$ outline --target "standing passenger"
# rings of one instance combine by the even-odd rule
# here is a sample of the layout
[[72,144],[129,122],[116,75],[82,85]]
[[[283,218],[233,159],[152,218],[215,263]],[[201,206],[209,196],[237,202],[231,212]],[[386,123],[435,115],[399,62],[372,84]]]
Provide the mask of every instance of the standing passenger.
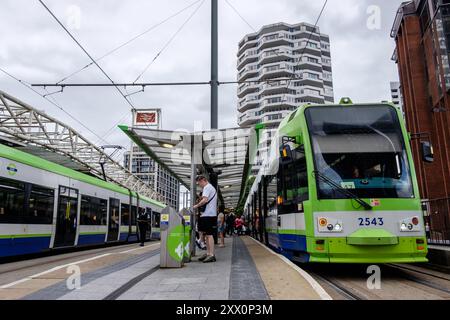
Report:
[[216,189],[212,186],[204,176],[200,175],[196,179],[197,184],[203,189],[202,193],[202,197],[199,203],[194,206],[194,209],[200,209],[201,215],[200,215],[198,227],[199,227],[199,232],[204,232],[206,235],[206,239],[207,253],[198,260],[207,263],[216,261],[214,246],[214,239],[213,235],[216,231],[217,225],[217,193]]
[[217,222],[218,230],[218,234],[220,241],[219,247],[223,247],[225,246],[224,242],[225,232],[225,216],[223,212],[220,212],[218,216]]

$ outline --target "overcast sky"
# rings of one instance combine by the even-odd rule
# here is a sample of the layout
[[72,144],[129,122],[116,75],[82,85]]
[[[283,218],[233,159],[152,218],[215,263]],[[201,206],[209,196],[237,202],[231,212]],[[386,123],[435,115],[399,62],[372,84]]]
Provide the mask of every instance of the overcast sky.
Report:
[[[330,35],[335,99],[348,95],[356,102],[368,102],[390,100],[389,81],[398,79],[397,67],[391,60],[395,42],[389,36],[394,17],[401,0],[329,0],[319,24],[321,32]],[[91,62],[53,19],[37,0],[0,0],[0,67],[21,79],[32,83],[55,82]],[[44,0],[50,9],[62,20],[74,35],[94,57],[98,57],[191,4],[196,0]],[[219,0],[219,77],[221,81],[236,80],[236,55],[238,43],[246,34],[266,24],[285,22],[293,24],[300,22],[314,23],[323,4],[322,0],[228,0],[250,24],[252,29],[232,10],[225,0]],[[197,12],[145,73],[141,80],[151,82],[192,81],[209,81],[210,63],[210,0],[205,0]],[[147,87],[145,92],[133,96],[132,101],[137,108],[163,108],[163,129],[193,129],[194,121],[201,120],[205,129],[209,127],[209,86],[197,87]],[[103,136],[119,121],[128,125],[131,121],[130,107],[114,88],[66,88],[64,93],[53,96],[63,107],[99,135]],[[137,77],[202,2],[198,2],[187,10],[101,61],[100,64],[115,82],[133,82]],[[98,139],[77,123],[55,107],[17,82],[0,73],[0,89],[69,124],[95,143]],[[219,88],[219,127],[224,128],[237,126],[236,85]],[[108,82],[94,65],[71,78],[67,82]],[[128,146],[127,137],[116,127],[105,139],[110,143]],[[77,7],[80,12],[78,20]]]

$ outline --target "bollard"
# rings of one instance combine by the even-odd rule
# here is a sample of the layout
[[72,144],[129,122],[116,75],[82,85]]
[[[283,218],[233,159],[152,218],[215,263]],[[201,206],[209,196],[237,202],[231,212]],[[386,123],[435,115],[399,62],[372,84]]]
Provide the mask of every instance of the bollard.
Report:
[[160,226],[161,234],[161,243],[160,266],[162,268],[179,268],[183,267],[184,261],[184,245],[185,229],[183,216],[170,207],[166,207],[161,214]]

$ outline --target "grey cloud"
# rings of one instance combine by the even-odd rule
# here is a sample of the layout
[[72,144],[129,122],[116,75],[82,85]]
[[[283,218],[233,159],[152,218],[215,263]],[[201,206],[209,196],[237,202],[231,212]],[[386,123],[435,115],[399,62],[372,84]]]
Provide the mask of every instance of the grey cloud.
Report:
[[[330,35],[331,40],[335,88],[335,97],[350,96],[356,101],[381,101],[389,98],[389,81],[397,79],[396,65],[389,59],[395,47],[388,35],[397,8],[401,1],[378,0],[331,0],[319,25],[322,32]],[[29,82],[56,82],[66,75],[89,62],[87,58],[40,5],[38,1],[24,0],[1,0],[0,7],[0,66]],[[185,0],[136,0],[132,1],[106,0],[91,1],[85,0],[46,0],[47,5],[65,22],[67,6],[78,5],[81,9],[81,29],[72,31],[93,56],[97,57],[193,2]],[[142,78],[146,81],[209,81],[209,19],[210,8],[207,0],[199,11],[177,37],[161,55]],[[137,107],[161,107],[163,111],[163,124],[166,129],[186,128],[192,129],[196,120],[202,120],[205,126],[209,126],[209,88],[205,87],[166,87],[146,88],[145,92],[131,97]],[[65,108],[98,134],[103,134],[129,111],[129,107],[114,88],[67,88],[64,93],[54,96]],[[118,82],[133,81],[180,26],[196,6],[100,62],[101,66]],[[283,21],[290,23],[305,21],[313,24],[323,1],[275,0],[229,0],[255,29],[259,29],[262,25]],[[248,33],[253,32],[224,1],[220,1],[219,41],[220,61],[220,80],[235,80],[238,42]],[[22,86],[0,73],[0,88],[68,123],[94,141],[99,140],[62,112]],[[220,127],[236,127],[236,85],[220,86],[219,97]],[[382,10],[382,29],[378,31],[368,30],[366,26],[367,15],[366,10],[369,5],[379,5]],[[93,66],[69,80],[76,82],[106,82],[104,76]],[[116,128],[108,138],[111,143],[129,145],[128,138]],[[130,123],[131,115],[124,123]]]

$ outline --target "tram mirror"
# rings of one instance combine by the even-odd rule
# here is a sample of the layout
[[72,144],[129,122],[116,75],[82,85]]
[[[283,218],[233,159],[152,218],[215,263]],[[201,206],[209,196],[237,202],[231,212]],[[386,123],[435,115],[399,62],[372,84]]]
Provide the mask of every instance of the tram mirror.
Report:
[[290,146],[286,144],[280,147],[280,151],[281,161],[283,164],[292,161],[293,157],[292,156],[292,151]]
[[430,142],[426,141],[427,142],[421,142],[422,154],[422,160],[425,162],[432,163],[434,160],[434,153],[433,148]]

